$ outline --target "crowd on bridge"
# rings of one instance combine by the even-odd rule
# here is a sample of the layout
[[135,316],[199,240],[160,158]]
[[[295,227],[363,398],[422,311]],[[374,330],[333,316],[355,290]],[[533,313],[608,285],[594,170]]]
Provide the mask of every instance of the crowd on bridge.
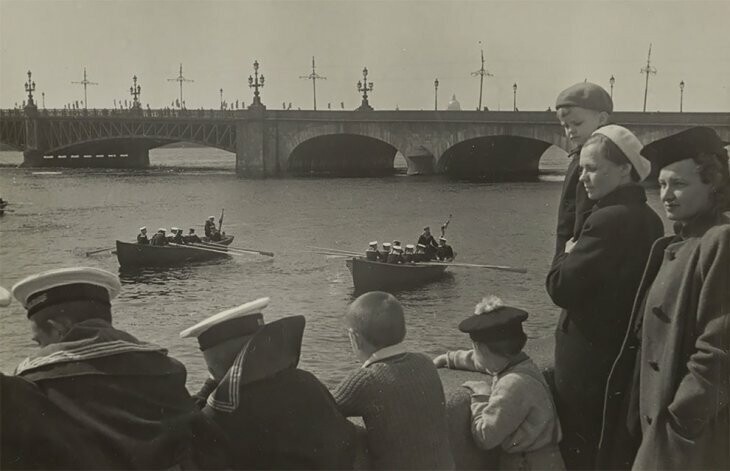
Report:
[[[186,370],[164,347],[145,342],[113,325],[112,301],[122,288],[117,276],[96,268],[61,268],[29,276],[13,286],[12,293],[25,309],[39,350],[18,365],[14,375],[1,375],[3,409],[0,457],[3,469],[125,468],[130,469],[451,469],[465,467],[462,454],[466,448],[451,425],[439,368],[467,370],[473,379],[462,385],[468,396],[469,446],[494,452],[497,459],[484,467],[497,469],[730,469],[730,190],[727,150],[714,130],[698,126],[643,146],[629,130],[611,121],[612,99],[600,86],[582,82],[563,91],[556,101],[557,116],[574,146],[560,200],[554,258],[546,276],[546,291],[562,312],[556,324],[554,368],[542,372],[525,352],[527,311],[493,297],[483,298],[458,326],[470,348],[445,352],[433,358],[406,347],[406,315],[393,294],[366,292],[344,308],[343,320],[354,356],[363,363],[330,391],[311,373],[298,367],[306,317],[298,315],[265,322],[266,297],[214,314],[180,333],[180,337],[196,339],[211,378],[192,396],[185,387]],[[661,203],[674,232],[665,236],[662,221],[649,205],[641,183],[655,166],[658,171]],[[364,427],[347,420],[360,417]]]

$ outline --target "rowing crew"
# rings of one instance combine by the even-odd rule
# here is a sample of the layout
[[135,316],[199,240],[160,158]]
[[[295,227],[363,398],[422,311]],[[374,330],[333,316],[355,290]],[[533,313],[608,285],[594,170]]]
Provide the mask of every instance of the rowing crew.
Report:
[[419,243],[415,246],[411,244],[406,245],[404,250],[399,240],[395,240],[392,244],[387,242],[382,244],[382,249],[379,249],[377,241],[370,242],[368,248],[365,253],[367,260],[393,264],[408,263],[427,262],[436,259],[442,261],[451,262],[454,258],[454,253],[452,247],[447,244],[446,238],[442,236],[439,239],[438,245],[435,251],[428,251],[426,245]]
[[197,235],[194,228],[190,228],[188,235],[183,235],[183,229],[175,228],[176,227],[171,228],[171,234],[167,236],[167,231],[165,228],[161,228],[153,235],[151,239],[147,236],[147,227],[141,227],[140,232],[137,236],[137,244],[144,245],[163,246],[171,244],[169,243],[181,244],[201,243],[202,241]]

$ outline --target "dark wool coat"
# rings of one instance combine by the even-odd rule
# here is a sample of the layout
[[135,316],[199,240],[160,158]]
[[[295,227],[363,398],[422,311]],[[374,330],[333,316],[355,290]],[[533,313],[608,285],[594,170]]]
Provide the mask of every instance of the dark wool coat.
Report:
[[[606,403],[598,463],[599,467],[626,468],[632,465],[637,469],[730,469],[730,409],[728,405],[730,390],[730,222],[726,217],[709,221],[697,221],[683,230],[680,236],[661,238],[654,246],[637,295],[630,326],[619,356],[612,369],[606,389]],[[650,294],[657,289],[668,292],[658,304]]]
[[558,221],[556,231],[556,243],[555,256],[563,254],[566,242],[572,238],[577,238],[580,234],[582,229],[583,223],[593,207],[594,202],[589,199],[584,186],[579,180],[580,173],[579,158],[580,148],[569,153],[570,162],[568,166],[563,184],[558,210]]
[[557,255],[546,280],[547,290],[553,301],[563,309],[556,331],[555,358],[555,373],[556,402],[564,436],[561,446],[567,468],[592,467],[598,442],[603,405],[603,394],[608,373],[621,345],[631,311],[633,301],[652,243],[663,234],[663,225],[658,215],[648,207],[644,190],[639,184],[628,184],[620,187],[596,203],[595,207],[586,220],[576,244],[570,253]]

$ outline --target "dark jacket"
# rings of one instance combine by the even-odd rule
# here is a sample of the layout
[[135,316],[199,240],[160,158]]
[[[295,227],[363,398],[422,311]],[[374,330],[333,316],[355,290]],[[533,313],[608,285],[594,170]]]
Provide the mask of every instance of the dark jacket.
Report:
[[629,184],[620,187],[599,201],[584,223],[581,234],[571,252],[557,255],[547,277],[546,288],[554,303],[563,308],[556,332],[555,357],[555,378],[556,400],[565,438],[561,444],[567,468],[593,466],[599,436],[605,383],[612,363],[620,347],[628,322],[633,301],[652,243],[663,234],[663,225],[658,215],[648,207],[644,190],[639,184]]
[[583,223],[593,207],[594,202],[589,199],[584,186],[579,180],[580,172],[579,159],[580,147],[569,154],[570,159],[562,189],[558,210],[558,221],[556,231],[556,242],[555,257],[564,252],[565,244],[569,239],[579,237],[582,229]]
[[[597,464],[601,468],[628,469],[632,464],[637,468],[678,469],[730,469],[730,319],[730,220],[721,217],[709,222],[695,221],[678,235],[662,238],[655,243],[637,294],[629,327],[620,353],[611,370],[606,389],[603,427]],[[660,284],[653,288],[655,281],[661,279]]]
[[379,257],[379,252],[376,250],[372,250],[368,249],[365,253],[366,257],[367,260],[372,261],[377,261]]
[[146,234],[139,233],[137,237],[137,243],[143,245],[148,245],[150,242]]
[[166,236],[162,233],[159,232],[154,234],[151,240],[151,245],[157,246],[161,246],[168,245],[169,243]]
[[214,222],[209,220],[206,220],[204,228],[204,232],[205,236],[210,238],[215,231],[216,233],[216,226]]
[[424,251],[428,260],[432,260],[435,256],[438,245],[435,239],[431,233],[427,235],[424,233],[418,238],[417,244],[423,244],[425,247]]
[[438,247],[436,252],[437,258],[441,261],[454,259],[454,253],[452,247],[446,244]]

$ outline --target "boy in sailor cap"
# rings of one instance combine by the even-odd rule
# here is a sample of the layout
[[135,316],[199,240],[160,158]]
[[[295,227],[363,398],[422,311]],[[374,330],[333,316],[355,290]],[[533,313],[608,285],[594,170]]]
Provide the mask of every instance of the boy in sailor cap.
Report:
[[137,243],[143,245],[148,245],[150,242],[147,235],[147,228],[143,226],[138,230],[140,230],[140,234],[138,234],[137,239]]
[[584,214],[592,209],[593,203],[589,201],[583,186],[578,180],[580,174],[579,157],[581,148],[594,131],[610,122],[610,115],[613,110],[613,103],[609,94],[601,87],[595,84],[587,82],[581,82],[565,89],[558,96],[556,102],[556,114],[569,142],[570,150],[568,156],[571,159],[567,169],[562,191],[558,212],[558,219],[556,235],[556,255],[563,253],[565,244],[569,239],[577,239],[583,226]]
[[378,259],[378,243],[377,241],[374,241],[370,242],[365,254],[368,261],[377,261]]
[[[165,469],[188,466],[207,455],[196,455],[191,437],[205,421],[195,408],[185,387],[186,371],[182,364],[167,356],[167,350],[159,346],[143,342],[112,326],[111,300],[119,293],[121,286],[117,275],[95,268],[77,267],[52,270],[27,277],[13,286],[12,293],[26,310],[33,334],[33,340],[39,344],[40,350],[23,361],[16,369],[16,376],[31,382],[48,398],[49,416],[44,428],[64,430],[75,427],[82,436],[60,433],[55,435],[53,447],[64,448],[81,440],[86,446],[74,449],[73,467],[90,468],[107,468]],[[212,446],[207,457],[223,459],[217,465],[226,463],[218,449]],[[190,449],[193,453],[182,457],[180,450]],[[68,463],[56,463],[55,467],[66,468]],[[22,445],[21,450],[33,450],[35,447]],[[202,463],[212,466],[217,464],[209,460]]]
[[221,427],[230,444],[231,464],[233,469],[346,469],[352,467],[355,454],[355,428],[338,411],[331,396],[317,378],[310,373],[297,368],[305,322],[304,316],[286,317],[265,325],[262,312],[269,304],[269,298],[261,298],[252,302],[221,312],[181,332],[180,337],[196,337],[206,362],[211,378],[200,394],[203,413]]
[[433,359],[435,366],[486,373],[490,377],[485,381],[469,381],[462,385],[471,391],[472,435],[479,447],[486,450],[500,447],[500,469],[565,469],[558,446],[561,436],[560,425],[550,390],[540,370],[523,350],[527,338],[521,326],[528,316],[527,311],[504,305],[499,298],[492,296],[483,299],[476,307],[474,314],[459,324],[459,330],[470,335],[473,347],[469,350],[450,351]]

